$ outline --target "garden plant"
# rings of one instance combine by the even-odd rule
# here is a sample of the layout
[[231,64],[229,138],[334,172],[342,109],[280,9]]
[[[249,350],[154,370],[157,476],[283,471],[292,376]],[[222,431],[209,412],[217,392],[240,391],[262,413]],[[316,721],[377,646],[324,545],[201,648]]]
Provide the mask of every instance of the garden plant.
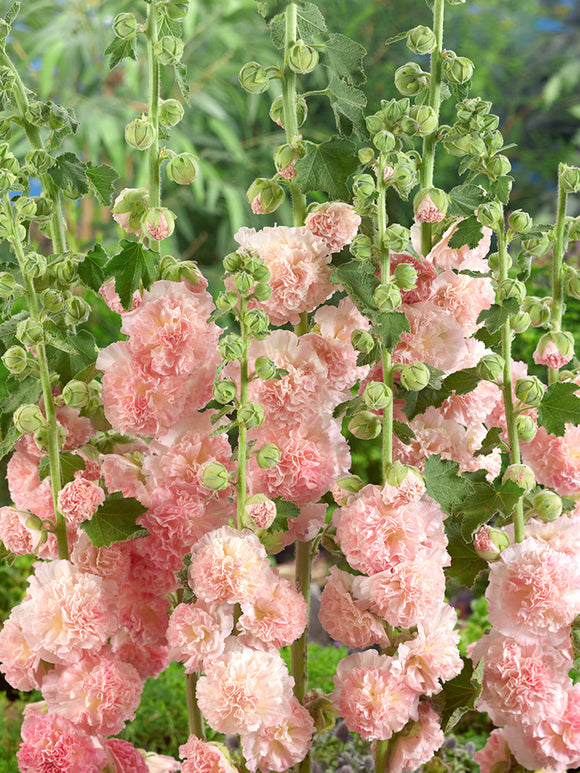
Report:
[[[391,773],[460,770],[450,758],[462,717],[482,715],[486,743],[472,758],[483,773],[530,771],[561,773],[580,765],[580,626],[580,370],[565,315],[567,300],[580,300],[580,274],[565,257],[580,235],[580,219],[567,214],[580,187],[580,169],[562,161],[555,169],[554,224],[541,223],[509,202],[515,178],[493,104],[470,91],[476,65],[467,56],[445,47],[445,13],[467,0],[426,0],[423,23],[395,35],[385,14],[384,44],[410,60],[398,66],[374,113],[367,108],[364,46],[328,25],[317,3],[257,0],[256,23],[269,27],[277,60],[244,63],[235,87],[251,105],[266,104],[271,123],[271,159],[249,187],[244,210],[227,181],[231,224],[241,212],[275,225],[236,228],[236,249],[222,256],[219,288],[187,254],[170,254],[167,245],[188,208],[180,194],[175,212],[163,197],[173,182],[189,192],[205,172],[192,135],[182,149],[191,78],[183,62],[193,10],[187,0],[143,0],[115,5],[103,47],[112,76],[144,55],[147,75],[136,111],[104,164],[88,124],[80,128],[72,107],[31,91],[18,67],[19,3],[14,3],[0,22],[0,407],[0,454],[6,461],[10,504],[0,508],[0,544],[3,564],[31,571],[22,600],[13,599],[0,633],[0,668],[13,691],[38,693],[25,706],[16,768],[24,773],[236,773],[327,770],[329,748],[342,733],[352,745],[337,769]],[[182,683],[189,725],[176,749],[153,748],[129,733],[146,683],[168,670]],[[309,685],[309,607],[313,561],[322,554],[328,569],[320,598],[319,623],[336,645],[335,672]],[[489,630],[473,625],[462,642],[450,592],[475,588],[484,592]],[[116,243],[93,239],[86,250],[77,227],[89,207],[116,221]],[[377,476],[353,474],[349,444],[378,455]],[[513,357],[522,335],[534,337],[533,363]],[[541,297],[529,293],[526,284],[539,265],[547,272]],[[293,555],[293,581],[281,573],[281,552]],[[310,115],[321,113],[333,131],[313,130]],[[456,181],[444,189],[437,171],[453,167]],[[171,688],[157,700],[181,701]],[[86,137],[84,151],[75,146],[77,131]]]

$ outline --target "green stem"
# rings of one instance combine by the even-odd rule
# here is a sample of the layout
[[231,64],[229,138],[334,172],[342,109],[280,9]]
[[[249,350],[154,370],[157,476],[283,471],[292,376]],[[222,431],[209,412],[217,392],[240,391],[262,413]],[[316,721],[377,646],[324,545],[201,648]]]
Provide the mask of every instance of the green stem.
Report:
[[[308,684],[307,667],[307,657],[308,625],[301,637],[291,646],[291,655],[292,673],[295,681],[294,692],[296,698],[302,702],[306,693]],[[311,575],[311,557],[312,541],[304,542],[296,541],[296,578],[299,589],[308,603],[310,599]]]
[[390,756],[389,751],[389,740],[379,740],[376,742],[375,757],[375,773],[388,773],[388,765]]
[[205,740],[205,728],[202,714],[197,703],[196,692],[198,677],[197,673],[186,674],[186,691],[188,714],[189,733],[194,735],[200,739]]
[[[247,473],[246,469],[247,463],[247,428],[241,424],[239,425],[238,448],[238,468],[237,491],[237,527],[240,531],[243,527],[243,518],[247,489]],[[240,407],[244,406],[248,400],[248,357],[245,324],[245,317],[247,309],[247,300],[245,296],[241,294],[240,299],[240,323],[241,335],[244,342],[244,353],[240,363]]]
[[[421,189],[433,187],[433,177],[436,139],[438,131],[438,127],[441,95],[442,71],[443,32],[444,22],[444,6],[445,0],[434,0],[433,11],[433,29],[436,39],[436,47],[431,56],[429,106],[433,108],[437,117],[437,126],[431,134],[425,137],[423,142],[422,163],[420,173],[420,185]],[[424,257],[429,253],[432,247],[432,225],[424,222],[421,226],[421,251]]]
[[[378,181],[378,242],[380,257],[381,283],[386,284],[390,281],[390,250],[385,244],[385,234],[387,226],[386,203],[386,191],[384,183],[384,171],[386,160],[382,153],[379,160]],[[385,482],[388,469],[393,464],[393,403],[383,409],[382,450],[382,471],[383,483]],[[393,383],[393,372],[390,352],[383,345],[382,357],[383,381],[392,391]]]
[[[502,329],[502,355],[504,359],[504,367],[502,388],[507,430],[508,434],[510,464],[519,464],[521,460],[516,417],[513,401],[512,386],[512,372],[511,368],[512,356],[512,334],[510,321],[508,317]],[[508,278],[508,260],[507,243],[503,216],[496,229],[499,259],[499,282]],[[521,542],[524,538],[523,498],[519,498],[514,510],[515,542]]]
[[[161,203],[160,190],[159,128],[159,103],[160,81],[160,67],[154,49],[158,36],[157,3],[153,1],[148,4],[147,25],[148,71],[149,91],[149,119],[154,129],[154,140],[148,151],[148,173],[149,207],[159,207]],[[160,253],[160,241],[150,240],[150,247]]]
[[[562,168],[560,167],[559,172],[557,218],[553,245],[552,268],[552,293],[551,316],[551,329],[556,332],[561,330],[564,303],[563,280],[564,236],[567,195],[562,186],[560,177]],[[548,384],[557,383],[559,376],[559,369],[548,368]]]

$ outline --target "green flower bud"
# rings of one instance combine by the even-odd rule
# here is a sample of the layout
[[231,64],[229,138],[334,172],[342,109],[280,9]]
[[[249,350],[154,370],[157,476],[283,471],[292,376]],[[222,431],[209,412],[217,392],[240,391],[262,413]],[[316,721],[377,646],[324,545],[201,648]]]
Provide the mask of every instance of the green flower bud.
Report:
[[532,490],[536,484],[534,473],[531,468],[523,464],[512,464],[507,467],[502,479],[502,483],[506,483],[508,481],[512,481],[524,491],[524,494]]
[[14,155],[10,150],[8,143],[0,143],[0,168],[5,170],[14,174],[18,174],[20,167],[18,161]]
[[402,291],[408,291],[416,288],[418,273],[414,266],[407,263],[399,263],[395,268],[392,275],[392,279],[398,288]]
[[167,66],[174,66],[178,64],[182,57],[184,49],[184,42],[179,38],[167,34],[154,44],[154,53],[160,64]]
[[495,179],[507,175],[511,170],[511,164],[509,160],[506,156],[500,154],[493,156],[483,164],[486,172],[491,179]]
[[519,439],[522,442],[530,442],[535,437],[537,430],[536,424],[531,416],[523,414],[519,414],[516,419],[516,426]]
[[175,214],[165,207],[154,207],[147,210],[141,221],[141,225],[144,232],[153,240],[160,241],[172,235],[174,228]]
[[255,282],[253,277],[248,272],[244,271],[240,271],[235,273],[233,277],[234,284],[236,288],[240,294],[244,295],[251,289]]
[[505,360],[498,354],[490,354],[483,357],[476,367],[477,375],[482,379],[494,382],[502,382],[505,365]]
[[281,455],[280,451],[276,445],[272,443],[267,443],[259,448],[256,454],[256,460],[260,469],[271,469],[275,467],[280,463]]
[[202,484],[204,487],[213,491],[223,490],[229,487],[229,474],[225,466],[218,462],[210,462],[203,467],[202,474]]
[[5,353],[1,356],[2,361],[9,372],[13,374],[22,374],[27,368],[29,363],[28,359],[28,355],[25,349],[19,346],[15,345],[7,349]]
[[78,380],[71,380],[63,387],[62,395],[65,403],[69,408],[79,409],[88,404],[91,396],[91,391],[89,386],[85,382]]
[[132,13],[120,13],[114,18],[112,27],[115,35],[117,37],[124,40],[131,40],[137,36],[138,24],[135,15]]
[[406,478],[408,474],[415,475],[422,483],[423,479],[418,469],[412,466],[405,465],[398,460],[397,460],[391,465],[390,465],[386,472],[386,482],[392,486],[399,486]]
[[272,294],[272,288],[269,284],[262,282],[258,282],[254,287],[253,293],[253,297],[260,302],[264,302],[270,298]]
[[580,216],[575,218],[567,218],[566,221],[568,228],[568,235],[571,241],[576,241],[580,240]]
[[389,250],[393,252],[401,252],[405,250],[410,239],[410,230],[398,224],[388,226],[385,232],[384,243]]
[[243,89],[248,93],[257,94],[265,92],[269,85],[269,76],[263,67],[258,62],[249,62],[243,66],[238,75],[239,81]]
[[457,103],[456,109],[458,118],[463,121],[469,121],[473,116],[489,114],[493,105],[490,101],[485,101],[478,97],[473,98],[467,98]]
[[393,398],[392,390],[385,384],[381,382],[377,382],[371,381],[365,388],[362,397],[364,404],[373,411],[383,410],[392,404]]
[[417,170],[415,166],[405,161],[401,161],[395,165],[392,178],[393,183],[403,192],[403,195],[407,195],[408,191],[415,185],[417,177]]
[[472,61],[466,57],[449,56],[445,58],[445,52],[442,64],[442,73],[449,83],[456,85],[460,85],[469,81],[473,75],[474,69],[474,65]]
[[47,123],[50,115],[50,108],[46,103],[37,100],[29,103],[28,107],[26,108],[24,116],[26,120],[36,126],[41,126]]
[[251,336],[257,339],[262,339],[268,335],[269,331],[269,319],[266,313],[261,309],[252,309],[245,314],[245,322],[247,331]]
[[560,367],[568,362],[574,355],[574,338],[572,334],[566,331],[553,331],[545,334],[540,338],[533,356],[536,364],[544,364],[552,368]]
[[381,100],[381,111],[378,115],[382,114],[385,125],[383,128],[388,128],[389,125],[396,124],[401,118],[409,113],[410,107],[410,100],[407,98],[404,99]]
[[376,191],[376,186],[374,178],[370,174],[366,174],[357,175],[353,181],[353,192],[356,196],[360,196],[362,198],[367,198],[373,195]]
[[36,211],[32,219],[39,224],[47,223],[53,217],[53,206],[51,201],[43,197],[36,198]]
[[349,249],[352,255],[358,260],[364,261],[370,259],[372,252],[372,242],[370,238],[364,235],[360,235],[355,238],[349,246]]
[[499,529],[488,525],[484,525],[478,529],[474,537],[474,543],[475,551],[479,557],[488,562],[494,561],[498,559],[503,551],[510,545],[510,540],[508,535]]
[[0,297],[5,299],[11,297],[16,291],[19,286],[16,281],[14,277],[11,273],[7,272],[0,272]]
[[565,285],[567,294],[576,299],[580,299],[580,274],[576,271],[570,271],[565,280]]
[[417,134],[421,137],[425,137],[435,132],[438,126],[437,114],[433,108],[427,105],[413,105],[410,110],[410,117],[417,122]]
[[24,219],[32,218],[36,212],[36,199],[24,196],[21,196],[14,201],[14,206],[16,211],[21,218]]
[[562,190],[567,194],[576,193],[580,192],[580,167],[570,166],[564,164],[560,164],[559,169],[559,180]]
[[357,475],[351,475],[339,479],[332,488],[333,497],[337,505],[341,506],[344,505],[351,496],[361,490],[365,485],[361,478]]
[[351,342],[355,350],[364,353],[369,353],[374,347],[375,343],[372,335],[368,331],[360,330],[355,330],[351,335]]
[[529,314],[525,311],[521,311],[517,313],[510,316],[510,323],[513,333],[517,334],[521,334],[525,332],[531,325],[531,318]]
[[400,373],[400,381],[402,386],[408,391],[419,391],[423,389],[428,385],[430,378],[430,372],[428,367],[424,364],[420,362],[414,362],[403,367]]
[[550,248],[550,240],[547,234],[543,233],[541,236],[528,238],[529,239],[523,239],[521,243],[523,250],[535,257],[542,257]]
[[539,406],[544,395],[544,388],[542,382],[536,377],[532,376],[528,376],[516,380],[515,387],[515,395],[525,406],[535,407]]
[[443,190],[432,187],[419,190],[420,191],[414,196],[413,204],[416,222],[425,222],[434,223],[441,222],[444,218],[451,200]]
[[22,269],[24,274],[31,279],[37,279],[44,275],[48,268],[46,257],[36,252],[29,252],[22,262]]
[[196,157],[190,153],[183,153],[175,156],[169,160],[166,168],[166,172],[170,180],[181,185],[187,185],[192,183],[196,178],[199,172],[199,168]]
[[213,395],[215,400],[221,404],[225,405],[231,402],[235,399],[237,392],[237,387],[234,381],[228,380],[222,380],[215,383],[213,389]]
[[316,732],[321,733],[332,730],[335,727],[336,719],[339,715],[339,711],[334,705],[329,697],[324,694],[319,694],[316,690],[312,690],[309,694],[304,697],[304,706],[308,711],[313,721]]
[[57,281],[62,284],[68,286],[73,283],[76,276],[76,264],[73,260],[65,259],[52,267]]
[[306,74],[312,71],[318,63],[319,57],[317,51],[312,47],[305,44],[302,40],[298,40],[289,50],[287,60],[290,69],[299,74]]
[[219,344],[219,350],[222,358],[229,361],[241,359],[245,350],[243,339],[238,334],[228,334],[220,339]]
[[245,271],[251,275],[256,281],[267,281],[270,277],[270,271],[264,260],[256,253],[251,253],[249,252],[244,254],[243,266]]
[[[284,111],[282,95],[281,95],[275,98],[270,109],[269,114],[271,120],[284,129]],[[298,127],[302,126],[307,116],[307,104],[303,97],[298,97],[296,105]]]
[[405,96],[417,96],[429,88],[430,77],[428,73],[424,72],[417,63],[410,62],[400,67],[396,70],[394,78],[395,86],[399,92]]
[[40,293],[40,300],[42,307],[51,313],[58,313],[63,307],[64,300],[60,292],[51,288],[47,288]]
[[508,216],[508,224],[514,231],[520,234],[528,233],[533,228],[533,221],[530,215],[522,210],[515,210]]
[[223,263],[225,271],[231,274],[241,268],[242,262],[242,258],[239,252],[234,252],[229,254],[223,259]]
[[216,306],[219,311],[226,312],[236,307],[238,302],[238,295],[233,291],[223,291],[219,293],[216,299]]
[[380,112],[373,115],[367,116],[365,120],[367,130],[370,135],[374,135],[381,131],[385,128],[385,124],[383,115]]
[[65,321],[69,326],[73,327],[86,321],[90,315],[91,307],[89,303],[79,296],[73,296],[65,301]]
[[[41,451],[48,451],[50,429],[48,425],[46,423],[34,432],[34,439],[37,446]],[[67,433],[63,426],[59,423],[57,423],[57,446],[61,451],[67,438]]]
[[197,266],[192,261],[176,261],[174,264],[168,265],[166,269],[162,271],[161,278],[171,281],[180,282],[184,281],[196,286],[200,284],[200,275]]
[[360,411],[350,420],[348,427],[349,431],[356,437],[360,439],[374,439],[381,433],[382,427],[382,422],[380,417],[370,411]]
[[358,151],[358,157],[361,164],[365,166],[369,164],[374,162],[375,158],[375,153],[374,149],[369,147],[365,147]]
[[459,157],[467,155],[470,153],[471,136],[468,134],[463,136],[452,134],[443,139],[443,144],[445,148],[451,155]]
[[17,339],[26,347],[33,348],[44,339],[44,333],[42,325],[38,322],[30,318],[28,318],[17,323],[16,332]]
[[184,115],[184,109],[181,103],[175,99],[168,99],[166,100],[161,100],[159,104],[159,120],[161,124],[166,127],[171,127],[177,125],[182,119]]
[[550,318],[550,309],[548,303],[543,299],[533,296],[527,296],[522,303],[522,310],[527,312],[530,316],[532,326],[539,326],[548,322]]
[[394,135],[390,131],[382,130],[374,135],[373,139],[373,143],[378,150],[384,153],[388,153],[396,147],[397,141]]
[[[9,140],[12,136],[12,126],[10,122],[6,120],[0,120],[0,140]],[[6,68],[0,68],[0,84],[4,83],[2,72],[2,69],[8,69]]]
[[375,290],[373,294],[373,300],[381,311],[388,312],[395,310],[402,304],[400,289],[392,282],[387,284],[380,284]]
[[277,372],[277,365],[266,356],[261,356],[256,359],[254,366],[256,376],[263,380],[268,380],[274,378]]
[[127,143],[135,149],[143,151],[148,149],[153,143],[155,139],[155,133],[153,125],[146,118],[142,117],[134,120],[125,126],[125,138]]
[[500,223],[503,217],[503,206],[499,201],[493,200],[480,205],[476,212],[477,218],[482,225],[493,228]]
[[249,188],[246,195],[249,203],[251,204],[252,210],[255,214],[268,214],[276,210],[284,200],[285,196],[283,189],[278,183],[272,180],[264,178],[257,178]]
[[408,31],[406,41],[409,49],[414,53],[420,55],[430,54],[435,50],[437,43],[436,36],[432,29],[423,25],[419,25]]
[[183,19],[187,15],[189,4],[189,0],[170,0],[165,7],[165,12],[170,19],[175,20]]
[[17,430],[24,434],[33,433],[45,426],[46,420],[38,405],[32,404],[23,404],[13,413],[13,422]]
[[257,427],[264,423],[265,418],[263,408],[259,403],[253,402],[248,402],[239,408],[237,416],[239,423],[249,429],[252,429]]
[[533,502],[533,506],[534,514],[544,522],[549,522],[554,521],[559,518],[563,510],[563,505],[560,496],[554,492],[547,490],[542,490],[535,495]]
[[520,305],[526,296],[526,288],[524,283],[518,280],[509,278],[499,282],[497,289],[497,298],[500,304],[507,300],[515,299]]

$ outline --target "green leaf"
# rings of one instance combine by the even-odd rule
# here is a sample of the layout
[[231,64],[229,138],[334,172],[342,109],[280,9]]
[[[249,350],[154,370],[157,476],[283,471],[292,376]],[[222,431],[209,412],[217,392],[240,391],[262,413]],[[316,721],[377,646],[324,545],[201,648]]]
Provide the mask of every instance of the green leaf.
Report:
[[424,413],[429,406],[440,407],[447,398],[451,395],[451,391],[443,386],[441,389],[435,389],[429,386],[419,391],[407,391],[399,386],[397,390],[397,396],[405,400],[405,404],[403,411],[410,422],[415,417]]
[[455,231],[452,235],[449,241],[449,247],[453,249],[461,248],[463,246],[467,245],[469,249],[474,249],[483,237],[482,226],[474,215],[459,222]]
[[137,519],[146,512],[147,508],[134,498],[124,498],[121,492],[115,492],[107,497],[104,503],[97,510],[91,519],[80,524],[81,528],[87,533],[93,545],[98,548],[110,546],[117,542],[121,542],[149,535],[148,531],[136,523]]
[[469,479],[462,476],[459,471],[459,464],[454,461],[441,459],[441,454],[434,454],[425,459],[424,476],[427,494],[438,502],[445,513],[453,515],[461,504],[473,491],[473,484]]
[[378,315],[376,323],[373,329],[378,335],[384,348],[391,352],[395,348],[399,341],[402,333],[410,331],[410,325],[405,313],[394,311],[392,312],[383,312]]
[[346,80],[350,85],[357,86],[363,84],[366,80],[363,67],[363,63],[366,52],[365,48],[357,42],[339,33],[331,35],[326,42],[323,52],[322,61],[337,78]]
[[478,385],[480,380],[477,374],[475,367],[454,372],[446,377],[443,382],[443,386],[447,389],[454,392],[458,395],[466,394],[474,390]]
[[89,162],[86,169],[86,174],[92,188],[101,204],[105,206],[111,206],[114,193],[113,184],[119,177],[118,173],[110,166],[106,164],[95,165],[91,162]]
[[487,562],[480,558],[474,549],[472,540],[466,540],[462,533],[460,517],[448,517],[445,521],[445,529],[448,540],[447,550],[451,557],[451,566],[447,567],[445,571],[446,575],[457,583],[466,587],[471,588],[480,572],[486,570],[488,566]]
[[367,102],[364,92],[333,76],[327,88],[327,92],[334,115],[338,131],[341,136],[349,136],[354,132],[359,136],[365,136],[364,112]]
[[[323,37],[327,30],[325,19],[318,6],[312,3],[306,3],[302,2],[298,3],[296,27],[297,31],[297,38],[302,40],[308,44],[319,43]],[[285,20],[282,16],[274,20],[270,26],[273,42],[276,47],[280,49],[284,49],[285,27]],[[289,4],[286,0],[270,0],[273,4],[277,3],[286,6]],[[278,16],[282,12],[278,11]]]
[[538,408],[538,424],[544,428],[548,434],[560,436],[565,435],[566,424],[580,425],[580,399],[575,394],[579,386],[573,382],[564,382],[549,385]]
[[354,152],[354,145],[350,141],[342,139],[330,139],[318,145],[309,142],[306,156],[296,162],[297,180],[302,193],[308,193],[314,191],[321,191],[326,193],[333,199],[348,199],[350,194],[345,180],[358,168],[358,161]]
[[2,437],[0,440],[0,460],[10,452],[16,443],[20,436],[20,432],[12,424],[8,427],[7,431],[2,433]]
[[481,186],[472,184],[466,184],[455,187],[449,192],[450,204],[448,210],[448,215],[452,217],[470,217],[478,207],[486,200],[487,196],[486,192]]
[[19,312],[0,324],[0,341],[6,349],[16,343],[19,343],[16,338],[16,330],[18,323],[26,319],[31,315],[26,311],[21,311]]
[[[60,452],[61,474],[61,484],[63,486],[75,479],[75,471],[84,470],[86,466],[84,458],[78,454],[71,452]],[[40,459],[39,470],[39,478],[42,480],[50,474],[50,469],[49,456],[46,455]]]
[[94,247],[86,253],[84,260],[78,264],[77,269],[79,277],[88,287],[97,293],[105,280],[105,273],[104,269],[109,257],[100,243],[96,243]]
[[47,344],[59,350],[73,355],[76,351],[71,343],[69,336],[56,325],[55,322],[49,319],[44,322],[43,327],[45,340]]
[[504,206],[508,204],[512,185],[514,178],[508,175],[506,175],[499,178],[492,183],[490,187],[491,192]]
[[389,46],[406,38],[409,31],[405,31],[397,34],[388,38],[384,43],[385,47],[389,47]]
[[519,281],[526,282],[530,278],[532,265],[532,255],[521,251],[516,259],[516,263],[519,270],[516,277]]
[[48,174],[50,175],[57,186],[73,195],[80,197],[88,193],[89,187],[87,173],[87,167],[74,153],[66,152],[56,157],[55,162],[48,170]]
[[126,58],[130,58],[136,61],[136,39],[125,39],[125,40],[115,37],[107,47],[105,50],[105,55],[110,55],[109,64],[109,69],[113,69],[117,65]]
[[570,675],[575,685],[580,681],[580,615],[574,619],[571,628],[571,639],[572,647],[573,667],[570,672]]
[[488,309],[481,312],[478,317],[477,322],[484,323],[486,329],[491,333],[498,332],[511,315],[519,312],[519,306],[516,299],[512,298],[504,301],[502,304],[494,304]]
[[441,718],[441,727],[444,732],[448,732],[454,727],[465,712],[474,710],[481,691],[481,686],[474,671],[471,659],[465,659],[462,672],[453,679],[445,683],[442,691],[434,698],[434,704]]
[[474,492],[466,498],[458,509],[458,514],[462,520],[462,535],[467,544],[471,544],[476,530],[491,519],[496,512],[507,516],[511,514],[516,503],[522,496],[524,492],[512,481],[508,481],[496,490],[493,485],[483,479],[474,484]]
[[19,2],[14,2],[9,8],[4,18],[6,24],[11,26],[17,17],[20,11],[21,5]]
[[295,0],[258,0],[257,5],[258,12],[262,15],[267,23],[268,23],[275,17],[284,12],[287,6],[291,4]]
[[71,352],[58,353],[58,356],[51,358],[50,363],[52,369],[58,373],[63,384],[74,378],[79,378],[79,380],[89,381],[95,376],[95,363],[99,351],[92,333],[85,329],[81,329],[73,336],[68,339],[71,348]]
[[157,264],[160,256],[152,250],[144,248],[139,242],[123,239],[120,243],[121,251],[111,258],[105,267],[106,276],[115,276],[115,288],[124,309],[130,309],[134,292],[142,288],[149,289],[157,274]]
[[410,444],[412,439],[416,438],[414,431],[406,424],[397,420],[393,420],[393,431],[397,438],[406,445]]
[[380,312],[374,300],[373,295],[380,282],[375,273],[373,267],[368,264],[357,261],[351,261],[335,268],[332,277],[332,283],[342,285],[353,302],[362,314],[376,320]]
[[180,62],[174,66],[174,72],[177,85],[184,100],[188,105],[190,101],[190,88],[188,80],[188,73],[186,63]]
[[505,449],[505,445],[501,439],[502,429],[498,427],[491,427],[488,431],[482,442],[480,449],[474,452],[474,456],[482,455],[486,455],[492,452],[496,448],[500,447],[503,451]]

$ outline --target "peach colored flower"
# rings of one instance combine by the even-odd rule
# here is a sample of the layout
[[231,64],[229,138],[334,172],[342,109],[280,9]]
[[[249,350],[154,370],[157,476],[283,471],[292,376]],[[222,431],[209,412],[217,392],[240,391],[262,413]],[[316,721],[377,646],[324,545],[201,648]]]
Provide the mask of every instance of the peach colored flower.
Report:
[[42,679],[48,668],[46,664],[42,663],[39,654],[29,646],[23,634],[22,629],[18,621],[15,607],[9,618],[5,621],[0,633],[0,663],[2,667],[2,672],[9,684],[18,690],[27,691],[40,688]]
[[418,708],[418,717],[415,724],[410,727],[408,732],[398,737],[395,744],[394,752],[389,761],[389,773],[404,773],[404,771],[414,771],[432,758],[434,753],[443,744],[444,736],[438,715],[426,701],[420,701]]
[[[483,237],[474,249],[470,249],[466,246],[459,248],[449,248],[449,240],[457,228],[459,221],[447,229],[440,240],[425,258],[431,262],[439,269],[471,270],[486,273],[488,270],[485,258],[490,248],[492,230],[487,227],[482,228]],[[420,228],[414,227],[410,230],[415,248],[420,250]]]
[[50,773],[55,770],[61,773],[100,773],[107,760],[105,751],[94,744],[92,737],[63,717],[54,714],[32,715],[25,718],[21,730],[23,742],[17,754],[19,770],[23,773]]
[[549,435],[543,427],[539,427],[533,441],[521,444],[522,456],[522,461],[532,469],[538,483],[553,489],[562,496],[574,496],[580,493],[580,428],[567,424],[563,438]]
[[242,614],[238,621],[238,628],[244,635],[244,641],[252,647],[261,643],[277,649],[289,645],[303,634],[308,620],[308,611],[306,601],[290,581],[275,576],[274,580],[257,592],[257,596],[241,603]]
[[148,773],[149,769],[141,752],[130,743],[124,740],[115,738],[105,740],[104,745],[109,757],[109,764],[113,764],[113,771],[110,773]]
[[68,483],[64,487],[59,493],[58,498],[58,504],[68,523],[77,525],[82,522],[91,518],[99,507],[105,500],[105,493],[102,488],[91,481],[81,477],[79,477]]
[[472,334],[478,329],[477,319],[481,311],[489,309],[495,300],[495,291],[489,278],[474,278],[464,274],[458,274],[447,269],[433,281],[431,302],[451,315],[463,328],[466,337]]
[[184,773],[237,773],[237,770],[229,761],[222,750],[216,744],[206,742],[191,734],[187,742],[179,747],[179,755],[184,761],[181,766],[180,770]]
[[317,206],[314,210],[309,213],[305,221],[305,227],[325,243],[329,251],[333,253],[338,252],[345,246],[351,243],[356,235],[361,222],[361,217],[355,212],[354,207],[342,202],[336,201]]
[[481,773],[492,773],[494,766],[503,763],[510,763],[511,759],[511,753],[505,738],[503,729],[496,729],[491,732],[484,748],[478,751],[473,757],[474,761],[479,764]]
[[39,543],[40,532],[27,527],[26,523],[30,516],[30,514],[11,507],[2,507],[0,510],[0,540],[9,551],[18,555],[25,555],[34,552],[35,546]]
[[167,635],[169,647],[169,656],[171,660],[184,663],[186,674],[204,670],[203,664],[207,660],[218,656],[223,652],[225,641],[232,631],[233,625],[233,607],[225,604],[207,604],[198,600],[193,604],[181,603],[174,609],[169,620]]

